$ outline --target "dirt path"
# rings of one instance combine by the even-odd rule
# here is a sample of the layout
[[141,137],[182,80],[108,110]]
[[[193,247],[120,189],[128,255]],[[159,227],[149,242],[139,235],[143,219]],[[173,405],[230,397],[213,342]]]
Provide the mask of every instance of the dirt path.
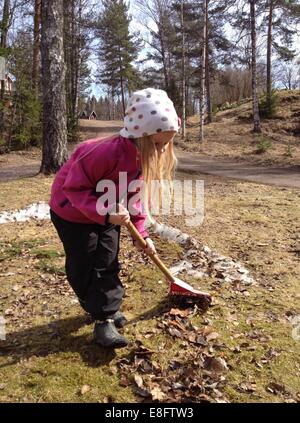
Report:
[[176,153],[179,163],[178,168],[182,171],[191,171],[202,174],[208,174],[237,179],[244,180],[257,183],[268,184],[279,186],[286,186],[300,189],[300,166],[278,167],[251,165],[244,162],[236,162],[224,159],[220,160],[212,158],[202,157],[196,154],[187,153],[177,150]]
[[[179,160],[179,170],[184,171],[190,171],[202,174],[210,174],[230,178],[245,180],[258,183],[300,188],[300,166],[280,167],[274,167],[251,165],[244,162],[236,162],[228,160],[204,157],[196,153],[188,153],[180,150],[176,150],[176,154]],[[6,181],[35,176],[38,173],[40,165],[40,152],[37,148],[36,150],[27,152],[17,152],[6,155],[0,156],[0,181]],[[83,139],[107,136],[117,132],[121,126],[121,121],[115,121],[111,122],[103,121],[81,121],[81,130]],[[75,147],[70,146],[70,152]]]

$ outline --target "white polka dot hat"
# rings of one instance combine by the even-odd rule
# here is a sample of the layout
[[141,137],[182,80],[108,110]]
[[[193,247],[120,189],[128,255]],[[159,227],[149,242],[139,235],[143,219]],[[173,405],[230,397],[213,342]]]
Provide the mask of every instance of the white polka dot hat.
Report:
[[143,136],[160,133],[166,131],[179,131],[180,121],[175,110],[173,103],[169,98],[166,92],[159,89],[148,88],[134,92],[129,101],[125,113],[124,126],[119,134],[125,138],[139,138]]

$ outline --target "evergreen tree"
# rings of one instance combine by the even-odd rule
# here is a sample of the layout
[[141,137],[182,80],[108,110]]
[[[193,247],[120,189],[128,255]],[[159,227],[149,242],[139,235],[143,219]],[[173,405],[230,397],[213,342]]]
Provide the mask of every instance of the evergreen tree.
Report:
[[15,86],[14,95],[12,99],[13,109],[13,119],[11,123],[11,131],[10,144],[14,149],[19,148],[26,147],[30,145],[39,145],[41,138],[41,100],[36,91],[32,89],[32,69],[33,55],[31,31],[25,29],[19,32],[15,40],[10,56],[10,64],[9,68],[15,79]]
[[139,42],[135,39],[135,35],[130,35],[129,28],[131,18],[128,13],[129,6],[122,0],[103,0],[103,9],[96,25],[96,34],[100,41],[100,45],[98,55],[101,67],[101,72],[99,75],[99,80],[110,88],[111,97],[114,102],[116,96],[121,95],[123,112],[125,113],[125,92],[131,92],[136,86],[139,78],[137,70],[133,67],[133,61],[137,58],[139,47]]
[[300,22],[300,4],[299,0],[292,0],[288,1],[284,0],[269,0],[267,6],[267,14],[265,20],[267,28],[267,66],[266,71],[267,75],[266,98],[266,105],[271,111],[272,101],[271,97],[272,91],[272,56],[274,52],[282,61],[290,62],[296,57],[296,51],[293,49],[294,35],[298,32],[294,25]]
[[175,81],[176,65],[175,59],[172,53],[179,43],[176,34],[177,28],[174,27],[174,19],[175,19],[172,0],[154,0],[150,2],[147,0],[137,0],[136,2],[140,11],[146,20],[156,25],[156,30],[153,29],[153,25],[149,25],[148,22],[144,23],[150,35],[150,39],[145,39],[145,41],[150,48],[147,52],[147,61],[155,62],[155,67],[151,65],[144,69],[143,73],[146,77],[147,85],[163,89],[167,92],[174,102],[176,103],[175,97],[178,95]]
[[64,52],[66,67],[66,87],[67,117],[68,141],[78,141],[79,137],[78,117],[79,113],[79,98],[81,94],[90,84],[90,70],[87,64],[89,57],[89,52],[87,46],[89,42],[89,35],[88,31],[83,29],[86,9],[82,0],[64,0]]

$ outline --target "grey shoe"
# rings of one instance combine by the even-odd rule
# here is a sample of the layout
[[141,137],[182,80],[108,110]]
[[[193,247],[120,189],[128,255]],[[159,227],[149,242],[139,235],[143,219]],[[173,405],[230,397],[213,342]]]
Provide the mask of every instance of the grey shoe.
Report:
[[127,319],[126,318],[121,311],[117,311],[113,316],[112,318],[113,318],[115,325],[118,328],[122,328],[127,323]]
[[108,319],[105,321],[96,321],[94,328],[94,338],[95,342],[103,347],[108,348],[120,348],[124,347],[128,345],[128,341],[123,336],[119,334],[114,323],[113,319]]

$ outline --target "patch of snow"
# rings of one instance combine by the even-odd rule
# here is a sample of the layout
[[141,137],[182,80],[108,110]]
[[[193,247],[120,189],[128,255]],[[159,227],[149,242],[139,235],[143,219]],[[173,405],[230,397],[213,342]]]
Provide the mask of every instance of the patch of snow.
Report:
[[239,282],[246,285],[257,284],[249,275],[249,271],[243,267],[241,263],[235,261],[230,257],[224,256],[204,245],[202,247],[195,239],[175,228],[156,222],[153,224],[147,224],[147,227],[151,228],[151,231],[160,236],[163,240],[172,241],[184,246],[185,251],[183,256],[183,260],[175,265],[170,270],[174,276],[183,272],[197,279],[207,276],[214,276],[216,273],[218,278],[230,283]]
[[155,222],[155,224],[151,226],[152,231],[159,235],[163,240],[167,240],[176,242],[177,244],[184,245],[187,243],[190,238],[191,237],[187,234],[182,232],[178,229],[162,224]]
[[29,205],[27,208],[11,211],[5,211],[0,214],[0,224],[11,222],[24,222],[33,219],[41,220],[50,219],[49,209],[49,205],[44,202],[40,202]]
[[193,264],[190,262],[184,260],[180,262],[174,266],[170,268],[171,273],[174,275],[175,275],[181,272],[186,271],[193,268]]
[[[146,223],[146,227],[151,227],[151,231],[159,235],[162,240],[173,241],[180,245],[183,245],[185,252],[183,256],[184,260],[178,263],[169,270],[174,275],[184,272],[193,277],[199,279],[204,276],[210,276],[210,272],[217,272],[224,281],[232,283],[237,281],[246,285],[255,284],[255,281],[249,275],[249,271],[242,266],[240,262],[235,262],[232,258],[220,255],[215,251],[211,250],[208,246],[200,246],[198,242],[187,234],[182,232],[178,229],[156,222],[153,224]],[[41,220],[50,219],[49,207],[47,203],[43,202],[39,202],[30,205],[26,208],[12,211],[5,211],[0,214],[0,224],[11,222],[24,222],[33,219]]]

